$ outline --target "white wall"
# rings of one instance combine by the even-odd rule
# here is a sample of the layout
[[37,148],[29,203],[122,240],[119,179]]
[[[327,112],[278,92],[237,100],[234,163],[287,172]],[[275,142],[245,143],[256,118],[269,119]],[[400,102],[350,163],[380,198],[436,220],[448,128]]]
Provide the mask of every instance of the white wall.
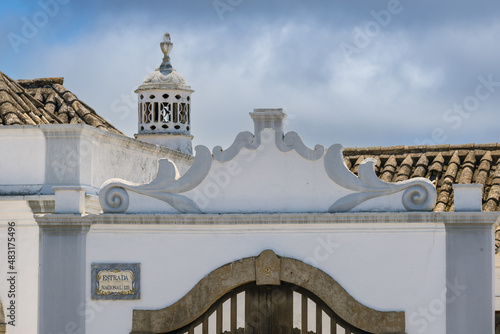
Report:
[[496,254],[495,255],[495,309],[496,311],[500,311],[500,254],[498,253]]
[[43,134],[38,127],[11,126],[2,128],[0,135],[0,158],[0,186],[0,194],[5,194],[9,192],[13,192],[22,194],[31,189],[28,185],[34,185],[33,189],[40,189],[44,182],[45,168],[45,139]]
[[171,154],[165,149],[155,145],[125,138],[108,138],[104,140],[98,136],[91,138],[87,138],[82,143],[82,147],[88,148],[91,144],[92,156],[92,162],[91,166],[92,174],[89,179],[85,178],[85,182],[99,187],[106,181],[111,178],[122,178],[131,182],[142,183],[148,183],[156,176],[158,169],[158,160],[164,158],[169,158],[175,163],[181,175],[189,168],[191,161],[184,156]]
[[37,194],[52,194],[52,185],[82,185],[87,186],[87,193],[94,194],[98,191],[103,182],[111,178],[122,178],[133,182],[147,183],[153,179],[157,172],[159,159],[166,158],[175,160],[180,173],[183,174],[191,164],[191,158],[159,146],[146,143],[120,135],[114,134],[85,125],[44,125],[40,126],[14,126],[0,130],[0,157],[0,194],[20,195]]
[[166,307],[184,296],[200,279],[213,270],[234,260],[257,255],[264,249],[272,249],[280,256],[291,257],[317,266],[338,281],[352,296],[365,305],[380,310],[406,310],[408,333],[446,333],[446,314],[445,309],[432,315],[432,321],[426,320],[420,309],[426,308],[443,293],[446,273],[444,225],[431,223],[413,224],[398,223],[358,224],[333,223],[323,224],[205,225],[94,225],[88,235],[87,244],[87,270],[90,278],[90,263],[141,262],[141,299],[129,301],[91,301],[90,296],[90,281],[86,288],[89,315],[86,328],[89,333],[130,333],[133,309],[156,309]]
[[[7,334],[16,334],[37,333],[38,313],[38,301],[39,245],[38,226],[34,219],[30,208],[25,200],[17,201],[0,197],[0,299],[4,307],[7,322],[11,320],[8,316],[11,312],[6,309],[12,300],[15,302],[15,326],[7,325]],[[7,250],[8,244],[8,222],[15,222],[15,269],[16,275],[14,275],[16,280],[15,297],[9,299],[10,284],[6,281],[11,275],[6,273],[13,271],[9,267]]]

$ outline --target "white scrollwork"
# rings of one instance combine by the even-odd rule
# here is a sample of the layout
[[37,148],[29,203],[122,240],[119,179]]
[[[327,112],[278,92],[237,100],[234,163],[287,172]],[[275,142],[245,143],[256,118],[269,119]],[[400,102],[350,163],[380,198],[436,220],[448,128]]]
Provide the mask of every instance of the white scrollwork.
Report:
[[[304,144],[299,135],[295,132],[289,132],[284,135],[282,131],[275,131],[275,144],[278,149],[284,153],[294,150],[302,157],[308,160],[315,161],[321,158],[324,153],[324,147],[321,145],[316,145],[314,149],[310,149]],[[214,159],[218,161],[225,162],[231,160],[244,148],[255,150],[259,148],[261,144],[261,131],[254,136],[251,132],[246,131],[244,132],[240,132],[233,143],[228,149],[224,150],[219,146],[214,147],[213,152]]]
[[403,192],[402,202],[405,208],[409,211],[420,211],[424,210],[428,211],[429,199],[432,199],[432,206],[434,206],[436,198],[436,190],[432,183],[426,183],[424,184],[416,184],[406,189],[404,193]]
[[138,184],[119,179],[112,179],[105,182],[100,189],[99,200],[102,208],[105,213],[116,213],[125,212],[128,207],[128,195],[127,191],[131,191],[137,193],[162,200],[170,205],[175,209],[182,213],[201,213],[201,211],[194,201],[185,196],[178,194],[191,190],[200,184],[205,178],[209,172],[212,164],[212,157],[210,151],[204,146],[197,146],[195,149],[197,153],[192,166],[183,176],[179,178],[175,166],[167,159],[160,159],[159,164],[158,173],[154,180],[148,184]]
[[129,205],[129,197],[127,191],[123,188],[115,184],[108,184],[107,186],[101,189],[102,196],[99,197],[99,199],[101,206],[105,212],[121,213],[126,211]]
[[301,156],[305,159],[315,161],[319,159],[323,156],[324,152],[324,146],[317,144],[314,149],[310,149],[304,144],[299,135],[296,132],[292,131],[287,133],[283,136],[283,132],[276,132],[275,142],[278,149],[282,152],[287,152],[293,149]]
[[232,145],[228,149],[224,150],[219,146],[214,147],[213,152],[213,156],[215,160],[222,162],[226,162],[231,160],[244,148],[253,150],[257,149],[260,145],[260,137],[256,138],[251,132],[246,131],[244,132],[240,132],[236,137]]
[[422,178],[416,178],[400,182],[390,183],[384,182],[377,177],[374,167],[375,159],[370,158],[363,161],[358,168],[359,177],[356,177],[346,166],[343,159],[342,148],[341,144],[335,144],[330,147],[325,155],[324,163],[325,170],[330,179],[342,187],[355,192],[339,199],[329,207],[329,212],[345,212],[370,199],[382,196],[393,194],[404,190],[402,197],[402,203],[405,208],[410,211],[428,211],[432,210],[435,204],[437,196],[436,190],[434,186],[428,179]]

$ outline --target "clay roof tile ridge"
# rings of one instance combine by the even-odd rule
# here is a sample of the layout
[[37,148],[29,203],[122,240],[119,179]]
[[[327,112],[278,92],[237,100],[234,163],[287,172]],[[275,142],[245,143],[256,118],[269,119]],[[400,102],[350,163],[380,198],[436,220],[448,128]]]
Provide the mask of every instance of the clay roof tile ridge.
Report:
[[429,166],[429,171],[435,171],[440,172],[443,170],[444,162],[444,158],[441,152],[439,152],[437,156],[434,158],[432,163],[430,167]]

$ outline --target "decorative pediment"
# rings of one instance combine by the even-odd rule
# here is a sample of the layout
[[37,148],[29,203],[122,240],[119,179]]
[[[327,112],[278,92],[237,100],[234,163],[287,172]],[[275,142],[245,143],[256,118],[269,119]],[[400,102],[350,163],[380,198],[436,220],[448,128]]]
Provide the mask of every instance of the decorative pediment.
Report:
[[436,189],[430,181],[424,178],[416,178],[402,182],[388,183],[381,181],[374,172],[375,159],[366,159],[359,167],[359,176],[354,175],[345,165],[340,144],[331,145],[326,151],[320,144],[313,149],[307,148],[295,132],[283,133],[283,121],[286,116],[281,109],[257,109],[251,114],[255,124],[255,133],[245,132],[238,134],[233,144],[226,150],[216,146],[212,153],[204,146],[197,146],[193,165],[184,175],[179,176],[175,164],[167,159],[160,160],[157,177],[150,184],[135,184],[121,179],[111,179],[104,183],[100,191],[100,202],[104,212],[129,213],[219,213],[252,212],[334,212],[357,211],[429,211],[434,207],[436,199]]

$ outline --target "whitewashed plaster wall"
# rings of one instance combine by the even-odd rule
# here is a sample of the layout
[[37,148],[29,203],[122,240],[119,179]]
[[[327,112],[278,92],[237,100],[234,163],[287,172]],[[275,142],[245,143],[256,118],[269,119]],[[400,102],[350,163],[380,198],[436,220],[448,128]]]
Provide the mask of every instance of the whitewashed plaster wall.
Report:
[[24,126],[10,126],[1,128],[0,135],[0,155],[3,159],[0,159],[0,195],[11,194],[26,194],[35,193],[40,190],[44,182],[46,142],[42,131],[38,128],[33,126],[28,127]]
[[91,145],[92,162],[90,170],[92,171],[91,177],[87,173],[85,182],[92,184],[98,190],[105,181],[118,175],[128,175],[136,180],[135,182],[149,182],[156,176],[158,169],[158,160],[162,158],[168,158],[175,162],[176,167],[181,175],[188,169],[192,161],[189,156],[155,145],[122,136],[117,136],[113,138],[108,138],[108,133],[93,133],[82,140],[82,152],[87,147]]
[[[161,147],[104,131],[85,125],[44,125],[40,126],[15,126],[2,128],[0,132],[0,224],[0,271],[3,275],[9,271],[7,267],[7,252],[8,222],[14,221],[16,225],[16,268],[19,274],[16,278],[16,326],[7,326],[8,333],[38,333],[39,288],[40,240],[39,228],[34,218],[34,213],[54,212],[54,195],[44,195],[54,193],[52,187],[56,185],[82,185],[87,187],[87,209],[94,213],[101,211],[93,195],[107,178],[120,176],[134,179],[138,182],[148,182],[157,173],[158,159],[165,158],[175,159],[180,173],[184,173],[191,162],[190,157]],[[3,278],[0,282],[0,298],[5,308],[10,301],[8,282]]]
[[446,305],[442,303],[429,322],[422,313],[420,308],[426,308],[446,291],[446,243],[444,223],[405,223],[401,222],[383,223],[332,223],[292,224],[223,224],[181,225],[177,224],[147,225],[94,225],[87,236],[87,277],[90,277],[90,263],[141,262],[141,299],[124,301],[96,301],[90,299],[90,282],[86,283],[88,316],[86,325],[87,333],[130,333],[133,309],[156,309],[166,307],[181,298],[202,278],[215,269],[227,263],[247,257],[255,256],[265,249],[271,249],[279,255],[298,259],[321,269],[338,281],[352,296],[362,303],[377,310],[391,311],[406,310],[407,333],[446,333]]
[[500,311],[500,254],[498,253],[496,254],[495,255],[495,309],[496,311]]
[[174,159],[181,174],[185,172],[191,163],[190,157],[159,146],[146,143],[120,135],[114,134],[85,125],[43,125],[39,126],[17,126],[7,127],[0,132],[0,157],[0,194],[25,195],[41,193],[46,194],[53,194],[52,185],[82,185],[87,187],[87,193],[96,194],[103,182],[110,178],[121,177],[143,183],[148,182],[156,175],[158,167],[158,159],[165,158]]
[[[39,272],[39,227],[35,220],[31,209],[26,200],[18,200],[7,197],[0,197],[0,271],[2,279],[0,281],[0,299],[4,307],[7,322],[11,320],[8,316],[11,312],[6,309],[13,299],[16,307],[15,314],[15,326],[7,325],[7,333],[12,334],[16,334],[37,333],[39,284],[38,278]],[[6,273],[13,271],[8,267],[7,256],[8,222],[15,222],[15,242],[16,250],[15,259],[16,285],[15,298],[9,298],[10,285],[6,280],[11,276]]]

